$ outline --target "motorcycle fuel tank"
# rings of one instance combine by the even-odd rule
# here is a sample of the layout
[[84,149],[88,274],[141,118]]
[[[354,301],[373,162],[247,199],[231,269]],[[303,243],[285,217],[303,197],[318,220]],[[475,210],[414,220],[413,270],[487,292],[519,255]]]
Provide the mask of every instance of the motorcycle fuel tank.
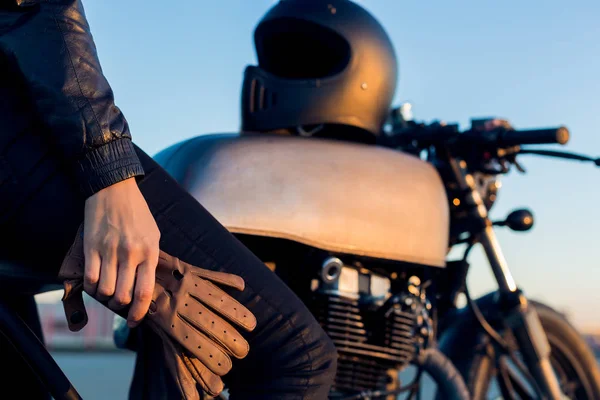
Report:
[[449,213],[447,197],[441,179],[433,166],[412,155],[376,146],[321,139],[274,135],[213,134],[199,136],[176,144],[158,153],[154,158],[221,223],[231,232],[236,233],[288,239],[329,251],[441,267],[445,266],[449,231]]

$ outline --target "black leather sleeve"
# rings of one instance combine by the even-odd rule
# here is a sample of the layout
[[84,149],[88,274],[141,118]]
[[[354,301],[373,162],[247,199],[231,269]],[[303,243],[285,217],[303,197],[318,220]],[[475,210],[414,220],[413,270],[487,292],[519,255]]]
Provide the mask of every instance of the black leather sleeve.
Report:
[[143,175],[144,171],[134,149],[128,123],[120,109],[116,106],[112,89],[102,71],[97,52],[81,0],[0,0],[0,50],[11,66],[14,72],[24,80],[33,105],[48,135],[74,173],[83,194],[87,197],[108,186],[131,177]]

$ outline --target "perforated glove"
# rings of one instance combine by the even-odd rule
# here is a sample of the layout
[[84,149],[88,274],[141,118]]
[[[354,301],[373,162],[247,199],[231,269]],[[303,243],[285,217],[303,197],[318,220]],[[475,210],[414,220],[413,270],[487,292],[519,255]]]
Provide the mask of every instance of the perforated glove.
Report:
[[[216,397],[223,389],[222,376],[229,372],[232,366],[231,357],[242,359],[249,353],[249,344],[229,321],[250,332],[256,327],[256,320],[253,314],[245,307],[218,287],[215,283],[243,290],[245,285],[243,279],[236,275],[212,271],[196,267],[166,253],[161,250],[156,271],[156,282],[152,302],[147,315],[142,322],[148,324],[163,340],[165,358],[168,368],[178,383],[185,399],[194,399],[197,394],[193,381],[198,383],[205,391]],[[75,240],[64,260],[59,275],[65,287],[63,303],[70,330],[79,332],[87,323],[87,315],[82,299],[84,266],[83,240],[81,227]],[[126,318],[128,309],[124,308],[115,312]],[[104,306],[108,303],[100,301]]]
[[196,358],[192,356],[176,342],[162,330],[155,331],[162,340],[163,346],[163,353],[166,365],[171,375],[175,380],[183,400],[200,400],[200,395],[197,389],[196,384],[200,386],[203,391],[214,397],[223,391],[224,387],[221,377],[212,372]]

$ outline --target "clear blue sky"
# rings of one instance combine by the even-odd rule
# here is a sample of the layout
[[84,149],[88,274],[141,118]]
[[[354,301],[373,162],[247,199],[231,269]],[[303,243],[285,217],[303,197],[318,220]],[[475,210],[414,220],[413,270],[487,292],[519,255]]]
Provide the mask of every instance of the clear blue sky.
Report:
[[[386,0],[361,0],[362,4],[378,18],[390,34],[399,55],[400,73],[395,102],[411,101],[417,119],[455,121],[466,127],[471,117],[498,116],[507,118],[520,128],[566,124],[572,132],[572,138],[566,149],[600,155],[600,54],[597,49],[600,36],[600,2],[593,0],[564,1]],[[213,132],[236,131],[239,125],[240,87],[244,65],[256,62],[250,35],[257,21],[274,1],[270,0],[180,0],[176,2],[137,0],[83,0],[104,70],[115,91],[117,103],[128,118],[135,141],[150,154],[182,139]],[[522,162],[529,172],[525,175],[511,174],[504,179],[498,202],[492,214],[499,217],[514,207],[527,206],[533,209],[536,219],[535,229],[528,233],[499,232],[499,237],[516,278],[529,295],[570,311],[578,327],[600,328],[600,235],[599,230],[600,170],[586,164],[522,156]],[[474,255],[470,284],[476,294],[494,288],[488,266],[477,251]]]

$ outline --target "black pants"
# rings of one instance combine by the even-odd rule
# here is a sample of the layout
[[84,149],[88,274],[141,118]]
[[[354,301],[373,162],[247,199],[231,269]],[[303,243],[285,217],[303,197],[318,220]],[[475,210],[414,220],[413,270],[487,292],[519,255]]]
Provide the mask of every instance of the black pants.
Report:
[[[147,175],[138,183],[161,231],[161,248],[167,252],[204,268],[225,271],[242,276],[246,283],[245,292],[229,292],[254,313],[259,321],[255,331],[244,334],[249,342],[251,351],[245,360],[234,360],[233,369],[224,379],[232,399],[326,399],[336,370],[336,352],[331,342],[308,310],[286,285],[218,222],[143,151],[138,150]],[[3,234],[0,249],[3,258],[11,257],[38,263],[42,267],[57,269],[83,217],[84,201],[77,193],[57,162],[44,150],[31,168],[19,169],[11,181],[14,185],[13,198],[6,201],[1,226]],[[156,338],[147,332],[143,332],[130,395],[130,399],[179,399],[176,387],[164,367]],[[26,368],[7,350],[0,355],[5,372],[0,375],[0,398],[40,398],[34,384],[19,387],[18,397],[3,396],[8,383],[21,379]],[[21,312],[39,332],[39,325],[29,306],[23,305]],[[10,194],[0,188],[0,196]],[[23,304],[32,301],[24,298]],[[6,346],[0,342],[0,350]]]

